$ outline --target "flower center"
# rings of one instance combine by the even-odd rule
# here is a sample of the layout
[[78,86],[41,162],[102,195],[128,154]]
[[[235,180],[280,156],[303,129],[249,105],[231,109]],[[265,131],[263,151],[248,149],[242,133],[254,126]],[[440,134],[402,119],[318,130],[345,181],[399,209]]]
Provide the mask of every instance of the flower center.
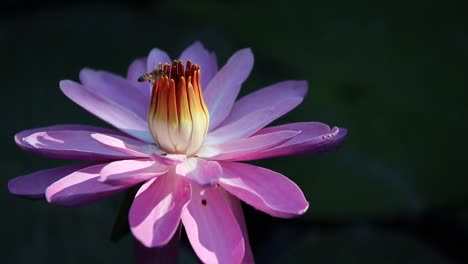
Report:
[[158,63],[158,75],[152,86],[150,107],[148,113],[148,120],[149,128],[153,137],[162,149],[169,153],[185,154],[192,157],[200,148],[206,135],[209,124],[209,114],[203,98],[201,86],[201,70],[199,66],[188,61],[185,68],[182,61],[173,61],[172,65]]

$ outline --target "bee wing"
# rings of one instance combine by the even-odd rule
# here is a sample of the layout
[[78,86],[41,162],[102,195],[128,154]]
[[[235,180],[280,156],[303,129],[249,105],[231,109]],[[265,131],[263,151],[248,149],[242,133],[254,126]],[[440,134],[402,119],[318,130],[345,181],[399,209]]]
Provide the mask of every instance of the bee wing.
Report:
[[163,71],[160,69],[158,69],[151,72],[144,74],[137,79],[138,82],[142,82],[150,80],[150,81],[154,81],[155,80],[161,76],[163,75]]

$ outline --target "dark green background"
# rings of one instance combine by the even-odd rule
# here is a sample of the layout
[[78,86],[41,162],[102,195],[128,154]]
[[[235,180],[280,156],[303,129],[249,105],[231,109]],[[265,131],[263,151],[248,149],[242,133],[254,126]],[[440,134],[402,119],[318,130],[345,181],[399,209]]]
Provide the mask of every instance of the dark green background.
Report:
[[[14,197],[7,192],[7,181],[13,177],[66,163],[30,155],[15,146],[13,136],[23,129],[66,123],[105,125],[69,100],[59,91],[58,82],[63,79],[77,80],[79,70],[85,66],[109,70],[124,76],[132,58],[144,56],[153,46],[166,50],[174,58],[188,45],[198,39],[217,54],[220,67],[239,48],[252,47],[255,57],[254,70],[243,87],[242,94],[285,79],[305,79],[309,81],[309,93],[303,104],[278,122],[318,121],[349,128],[348,138],[339,150],[322,155],[281,158],[256,162],[286,175],[299,184],[310,202],[310,209],[306,215],[296,220],[278,220],[247,208],[247,219],[254,251],[258,263],[306,262],[311,263],[461,263],[467,262],[468,236],[468,187],[465,173],[467,142],[465,138],[467,105],[468,31],[466,4],[448,1],[415,3],[392,1],[378,3],[360,1],[300,1],[295,0],[243,1],[205,1],[116,1],[58,3],[53,1],[29,2],[5,1],[0,6],[0,50],[2,179],[0,183],[1,220],[0,263],[129,263],[132,259],[132,243],[130,235],[116,245],[108,240],[122,195],[82,208],[60,208],[41,201],[37,202]],[[197,263],[185,237],[180,260],[185,263]]]

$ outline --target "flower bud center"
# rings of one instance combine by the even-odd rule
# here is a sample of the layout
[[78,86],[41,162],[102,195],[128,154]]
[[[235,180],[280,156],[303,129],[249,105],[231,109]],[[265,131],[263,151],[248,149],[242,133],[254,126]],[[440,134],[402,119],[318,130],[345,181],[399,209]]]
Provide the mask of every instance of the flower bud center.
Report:
[[209,124],[209,114],[202,95],[201,82],[201,68],[197,65],[193,65],[189,60],[184,68],[183,61],[173,61],[172,65],[167,63],[163,65],[159,62],[158,69],[161,75],[157,77],[152,86],[151,99],[148,115],[148,123],[151,134],[155,140],[163,150],[169,153],[185,154],[192,157],[200,148],[207,132]]

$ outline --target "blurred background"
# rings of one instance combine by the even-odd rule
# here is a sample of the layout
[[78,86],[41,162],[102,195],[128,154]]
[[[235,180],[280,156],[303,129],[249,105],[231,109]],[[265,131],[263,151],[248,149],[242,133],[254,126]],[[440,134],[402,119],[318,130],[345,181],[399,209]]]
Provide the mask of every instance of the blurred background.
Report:
[[[0,183],[1,225],[0,247],[1,263],[132,263],[132,239],[129,235],[116,244],[108,240],[123,195],[80,208],[61,208],[42,201],[33,201],[11,196],[7,189],[7,180],[20,175],[69,163],[32,156],[14,145],[13,135],[24,129],[66,123],[108,126],[69,100],[59,91],[58,82],[63,79],[78,80],[79,70],[84,67],[108,70],[124,76],[133,58],[145,56],[154,46],[165,50],[174,58],[188,45],[199,39],[208,49],[216,52],[220,67],[238,48],[251,47],[256,58],[253,72],[243,86],[241,95],[282,80],[305,79],[309,81],[309,93],[303,104],[275,123],[317,121],[348,128],[349,135],[340,149],[322,155],[281,158],[254,162],[286,175],[300,185],[311,205],[307,214],[295,220],[276,219],[245,206],[251,243],[257,263],[468,263],[468,187],[466,173],[467,142],[463,135],[466,129],[468,71],[468,6],[466,1],[415,2],[403,1],[302,1],[296,0],[238,1],[109,1],[3,1],[0,5],[0,65],[2,126],[1,130],[2,170]],[[198,263],[185,237],[179,258],[181,263]]]

